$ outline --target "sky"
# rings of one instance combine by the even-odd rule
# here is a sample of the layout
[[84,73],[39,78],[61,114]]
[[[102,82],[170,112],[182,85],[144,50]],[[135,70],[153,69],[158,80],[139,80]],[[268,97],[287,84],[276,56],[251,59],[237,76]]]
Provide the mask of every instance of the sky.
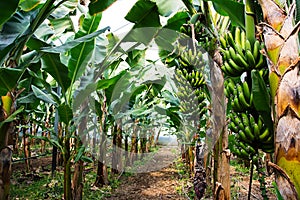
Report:
[[132,27],[133,24],[126,20],[124,18],[129,11],[135,3],[138,0],[118,0],[113,4],[106,10],[103,13],[101,22],[101,26],[103,27],[110,26],[113,33],[119,33],[124,32],[128,30]]

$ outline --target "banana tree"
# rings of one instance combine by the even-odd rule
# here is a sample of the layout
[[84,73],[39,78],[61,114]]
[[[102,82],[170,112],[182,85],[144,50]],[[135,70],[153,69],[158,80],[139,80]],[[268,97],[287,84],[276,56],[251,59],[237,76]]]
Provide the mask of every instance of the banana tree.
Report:
[[269,0],[263,1],[259,0],[262,9],[264,21],[260,27],[260,33],[263,37],[266,48],[266,56],[268,60],[268,64],[270,71],[269,75],[273,107],[273,111],[275,135],[275,161],[281,170],[277,170],[276,180],[279,190],[284,199],[298,199],[300,194],[300,178],[299,174],[300,170],[299,149],[299,134],[300,130],[299,111],[299,49],[299,39],[298,34],[300,25],[297,16],[299,16],[299,1],[277,1]]
[[[28,41],[33,38],[35,33],[46,18],[48,18],[53,11],[54,10],[62,5],[65,1],[48,0],[43,2],[37,1],[14,1],[10,4],[1,3],[5,11],[1,17],[1,45],[0,52],[1,58],[0,62],[1,68],[1,115],[1,134],[0,132],[1,140],[1,149],[4,163],[2,165],[3,172],[1,172],[1,192],[0,190],[1,199],[7,199],[9,194],[9,179],[11,172],[11,151],[8,147],[8,139],[14,126],[12,121],[23,108],[17,109],[16,105],[16,101],[19,94],[24,89],[18,90],[17,86],[28,66],[33,63],[37,63],[40,57],[37,52],[33,52],[27,56],[27,59],[22,60],[21,58],[23,54],[27,53],[25,46]],[[70,1],[68,5],[72,5],[74,2]]]

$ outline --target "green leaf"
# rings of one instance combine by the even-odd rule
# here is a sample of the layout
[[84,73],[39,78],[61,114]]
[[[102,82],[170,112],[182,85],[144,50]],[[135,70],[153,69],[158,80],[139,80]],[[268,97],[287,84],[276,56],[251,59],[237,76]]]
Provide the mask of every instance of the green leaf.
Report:
[[97,84],[97,90],[106,89],[112,86],[113,85],[115,85],[126,72],[125,70],[121,72],[117,75],[112,78],[108,79],[99,80]]
[[153,0],[151,1],[156,2],[160,15],[167,17],[181,8],[185,7],[181,0],[174,0],[170,1],[162,0]]
[[150,42],[158,31],[159,27],[161,27],[158,9],[156,3],[146,0],[140,0],[135,4],[125,17],[125,19],[135,24],[133,28],[130,32],[124,39],[124,41],[134,42],[138,42],[142,43],[146,45],[150,43]]
[[270,107],[270,96],[265,83],[262,77],[257,70],[253,70],[251,71],[252,83],[253,101],[255,108],[259,111],[265,111],[267,112],[271,110]]
[[41,49],[42,52],[55,53],[64,53],[68,51],[82,43],[87,42],[93,39],[99,35],[99,34],[104,33],[107,29],[108,31],[109,27],[105,27],[104,29],[99,30],[95,32],[84,36],[73,40],[69,42],[67,42],[60,46],[54,47],[45,47]]
[[[211,0],[217,12],[222,15],[229,16],[233,24],[236,25],[240,26],[244,28],[245,26],[245,11],[244,4],[236,1],[230,0]],[[207,1],[209,0],[205,0]]]
[[49,19],[50,23],[50,25],[53,29],[57,35],[59,35],[65,32],[66,31],[71,31],[73,28],[73,23],[70,17],[71,16],[67,16],[62,18],[57,18]]
[[92,158],[85,156],[81,156],[81,158],[80,158],[83,162],[92,163],[93,162]]
[[0,96],[3,96],[7,94],[7,92],[12,90],[17,84],[17,83],[21,76],[23,71],[19,69],[11,68],[0,68]]
[[35,8],[40,4],[41,0],[21,0],[19,4],[19,5],[22,10],[27,12],[34,9]]
[[88,6],[90,15],[93,15],[101,12],[105,10],[115,2],[118,0],[91,0],[91,1]]
[[252,83],[253,103],[255,108],[262,117],[264,122],[267,126],[269,128],[270,132],[273,132],[273,122],[271,116],[271,107],[270,94],[264,81],[263,78],[257,70],[252,70],[251,73]]
[[94,101],[94,107],[96,114],[98,117],[102,117],[103,112],[102,109],[102,105],[99,101],[95,100]]
[[[83,73],[86,68],[92,57],[95,45],[95,41],[93,40],[88,42],[84,42],[75,47],[75,48],[71,49],[70,54],[71,56],[68,65],[69,74],[68,75],[71,80],[71,84],[73,84]],[[98,15],[90,16],[88,15],[84,20],[80,29],[75,35],[75,39],[88,35],[96,31],[99,25],[102,16],[103,15],[99,14]]]
[[65,103],[61,104],[58,108],[58,112],[60,119],[60,121],[66,124],[67,125],[69,125],[70,122],[73,118],[73,114],[72,109],[66,104]]
[[187,12],[184,12],[180,11],[182,12],[178,12],[170,18],[168,19],[167,24],[163,27],[165,28],[173,30],[175,30],[179,31],[181,26],[186,23],[189,18],[189,16]]
[[7,123],[11,122],[15,120],[16,116],[24,110],[24,106],[22,106],[10,115],[3,121],[0,122],[0,130],[4,124]]
[[25,35],[28,32],[26,32],[29,27],[31,20],[36,16],[36,12],[30,12],[26,13],[20,12],[16,12],[2,27],[1,33],[0,36],[0,65],[3,65],[2,64],[9,53],[15,47],[20,44],[25,37],[24,36],[21,40],[20,37]]
[[142,27],[159,27],[161,26],[159,16],[158,8],[156,4],[156,3],[146,0],[139,0],[131,9],[125,17],[125,19],[133,23],[135,23],[135,28]]
[[4,0],[0,1],[0,6],[1,10],[0,15],[0,29],[1,27],[14,13],[18,7],[19,1],[20,0],[11,0],[8,2]]
[[65,94],[70,85],[71,81],[68,76],[68,70],[66,66],[60,62],[60,59],[59,54],[50,53],[46,53],[42,58],[42,68],[52,76],[62,88],[62,92]]
[[55,18],[62,18],[69,14],[69,13],[74,11],[77,7],[79,3],[78,0],[67,0],[51,13],[51,16]]
[[59,141],[53,139],[49,139],[48,137],[43,136],[29,135],[30,139],[31,138],[42,140],[48,142],[52,145],[57,147],[61,152],[65,152],[63,151],[63,147],[59,142]]
[[281,194],[278,187],[277,183],[274,181],[273,180],[272,184],[275,190],[276,195],[277,199],[278,200],[284,200],[284,199]]
[[177,108],[175,107],[171,107],[167,109],[166,110],[167,117],[168,115],[170,119],[172,123],[172,125],[173,127],[178,128],[181,126],[181,119],[178,113],[176,112]]
[[78,162],[81,158],[85,151],[85,147],[84,146],[80,146],[80,148],[78,150],[74,160],[75,163]]
[[50,94],[46,93],[35,86],[33,84],[31,87],[36,97],[44,101],[44,102],[52,104],[57,106],[57,102],[55,100]]

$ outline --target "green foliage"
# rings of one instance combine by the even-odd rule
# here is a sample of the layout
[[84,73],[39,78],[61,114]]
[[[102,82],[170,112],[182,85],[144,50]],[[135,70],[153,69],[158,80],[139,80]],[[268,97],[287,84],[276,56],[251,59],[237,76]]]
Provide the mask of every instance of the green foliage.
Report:
[[271,116],[271,107],[270,94],[265,83],[265,82],[262,77],[259,73],[258,71],[253,71],[251,72],[252,82],[253,102],[256,109],[262,116],[265,122],[271,133],[273,133],[273,122]]
[[244,4],[236,1],[230,0],[210,0],[214,3],[214,7],[219,14],[230,17],[231,21],[234,25],[236,25],[240,26],[244,28],[245,26],[245,19],[244,15],[245,11]]
[[73,118],[73,112],[69,105],[66,104],[66,103],[62,103],[64,104],[59,105],[57,109],[58,109],[59,117],[60,121],[65,123],[68,126],[70,122]]
[[19,0],[12,0],[8,3],[5,1],[0,1],[0,6],[2,10],[0,14],[0,30],[3,24],[4,23],[13,15],[17,8],[19,3]]
[[62,92],[65,94],[71,83],[71,79],[68,76],[68,69],[65,65],[61,63],[59,54],[55,53],[46,53],[42,58],[42,69],[43,69],[51,75],[57,82],[62,89]]
[[13,68],[0,68],[0,96],[4,96],[8,93],[7,92],[12,90],[17,84],[23,72],[22,70]]
[[[78,45],[70,50],[70,58],[68,63],[68,67],[69,73],[68,75],[71,80],[71,84],[72,86],[77,79],[82,75],[89,63],[92,56],[95,45],[95,43],[94,39],[88,42],[83,42]],[[89,15],[85,17],[81,26],[79,30],[75,35],[75,39],[88,35],[94,32],[98,29],[99,24],[102,17],[102,13],[93,16],[89,16]]]
[[57,106],[59,102],[55,102],[57,101],[49,94],[48,94],[37,87],[33,85],[31,87],[34,94],[37,98],[42,100],[47,103],[53,104],[53,105]]
[[102,1],[96,0],[91,0],[88,6],[89,7],[89,11],[90,15],[92,15],[100,13],[105,10],[115,2],[117,1],[115,0],[100,0]]
[[21,0],[19,4],[19,5],[22,10],[27,12],[30,11],[34,9],[40,4],[41,0]]

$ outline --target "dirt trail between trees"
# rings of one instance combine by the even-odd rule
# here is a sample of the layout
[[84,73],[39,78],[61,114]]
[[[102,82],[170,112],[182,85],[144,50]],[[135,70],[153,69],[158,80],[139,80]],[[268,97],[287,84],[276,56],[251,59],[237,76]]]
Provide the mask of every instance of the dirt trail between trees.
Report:
[[146,156],[146,162],[142,165],[136,167],[129,171],[134,174],[130,176],[124,176],[120,179],[121,181],[119,187],[112,192],[112,196],[104,198],[107,200],[142,200],[177,199],[179,200],[188,199],[181,196],[177,193],[176,188],[180,183],[178,182],[180,178],[175,166],[173,162],[178,156],[178,146],[161,146],[158,151],[152,154]]

